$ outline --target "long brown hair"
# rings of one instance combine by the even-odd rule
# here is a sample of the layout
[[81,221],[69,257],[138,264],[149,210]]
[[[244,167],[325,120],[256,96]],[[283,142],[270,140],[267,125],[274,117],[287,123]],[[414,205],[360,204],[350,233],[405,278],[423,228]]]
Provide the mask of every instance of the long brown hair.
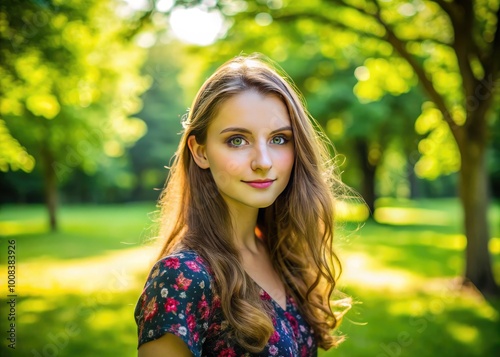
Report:
[[292,127],[295,152],[294,166],[288,185],[271,206],[259,210],[256,229],[261,230],[275,268],[296,301],[303,316],[313,329],[319,346],[325,349],[338,345],[342,338],[331,333],[340,321],[331,297],[341,270],[339,261],[333,250],[334,189],[342,185],[334,174],[327,144],[318,125],[306,110],[302,99],[286,75],[277,71],[262,55],[236,57],[221,66],[200,88],[184,121],[184,129],[165,188],[160,198],[160,237],[165,239],[160,258],[182,248],[193,249],[207,261],[214,273],[217,292],[220,296],[222,310],[231,327],[231,333],[240,345],[250,352],[262,351],[273,331],[273,325],[268,313],[268,306],[260,299],[256,286],[243,269],[239,254],[232,241],[231,223],[226,203],[220,194],[209,169],[202,169],[194,162],[187,143],[189,136],[194,135],[198,143],[205,144],[207,129],[222,103],[234,95],[251,89],[265,95],[277,95],[287,107]]

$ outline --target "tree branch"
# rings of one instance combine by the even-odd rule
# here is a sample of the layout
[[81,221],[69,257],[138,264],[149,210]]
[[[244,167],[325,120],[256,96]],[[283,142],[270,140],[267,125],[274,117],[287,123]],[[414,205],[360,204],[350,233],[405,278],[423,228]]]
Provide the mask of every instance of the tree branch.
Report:
[[[476,81],[476,84],[472,98],[473,100],[472,104],[476,104],[476,106],[471,109],[471,118],[470,122],[466,123],[470,135],[479,140],[484,139],[487,128],[486,117],[487,113],[491,106],[496,96],[496,91],[498,91],[498,82],[500,79],[500,31],[498,23],[490,50],[486,52],[487,56],[485,60],[485,72],[484,79],[480,81]],[[500,19],[500,5],[496,12],[497,20],[498,22]]]
[[414,42],[421,43],[425,41],[428,41],[439,45],[446,46],[451,46],[451,44],[443,41],[431,38],[424,38],[418,37],[414,37],[412,38],[408,38],[402,39],[400,40],[406,42],[404,43]]
[[[353,5],[348,4],[343,0],[330,0],[333,2],[356,10],[375,19],[379,24],[383,26],[386,32],[385,38],[393,47],[410,65],[419,79],[430,98],[436,105],[441,112],[444,119],[450,127],[451,131],[457,142],[461,141],[462,131],[459,126],[455,123],[442,95],[438,93],[433,84],[422,67],[411,54],[407,51],[406,46],[407,42],[399,38],[389,26],[381,17],[381,10],[380,6],[376,0],[373,0],[372,3],[375,7],[376,11],[375,13],[370,13],[363,8],[359,8]],[[451,4],[441,0],[435,0],[448,15],[449,15],[455,12]]]
[[485,71],[485,75],[491,75],[495,79],[499,75],[500,67],[499,61],[500,55],[500,4],[496,12],[497,26],[492,44],[492,49],[490,53],[490,56],[486,62]]
[[428,77],[424,69],[406,49],[406,42],[397,37],[393,31],[381,17],[380,11],[380,7],[376,0],[372,1],[378,10],[374,16],[379,23],[383,26],[386,32],[386,39],[400,55],[403,58],[408,62],[413,69],[419,80],[428,94],[430,98],[441,112],[445,121],[446,121],[449,126],[454,137],[460,145],[462,138],[462,128],[455,123],[442,95],[437,92],[432,82]]
[[436,3],[442,8],[442,10],[446,12],[450,18],[455,17],[456,17],[456,11],[454,8],[452,3],[447,2],[443,0],[432,0]]
[[[479,82],[476,78],[472,69],[471,63],[472,57],[477,56],[476,48],[473,36],[474,16],[474,10],[471,1],[467,1],[454,4],[453,10],[449,14],[454,33],[454,40],[452,46],[456,56],[459,70],[462,80],[462,84],[464,92],[464,105],[466,112],[466,121],[464,126],[467,128],[476,124],[476,118],[481,117],[472,113],[478,109],[477,107],[468,105],[469,98],[474,98]],[[485,104],[479,102],[479,107]]]
[[352,9],[354,9],[365,15],[375,18],[374,13],[372,13],[366,10],[366,8],[362,7],[358,7],[348,3],[344,0],[328,0],[328,1],[337,5],[339,5]]

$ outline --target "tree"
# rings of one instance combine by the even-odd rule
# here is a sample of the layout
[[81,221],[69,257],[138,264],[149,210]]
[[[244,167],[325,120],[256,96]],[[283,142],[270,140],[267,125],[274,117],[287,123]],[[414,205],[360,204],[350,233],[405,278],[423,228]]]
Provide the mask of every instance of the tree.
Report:
[[45,196],[51,229],[56,230],[57,185],[69,178],[73,169],[79,168],[88,173],[95,172],[103,158],[102,152],[111,157],[118,157],[145,132],[145,125],[140,119],[128,117],[140,109],[141,103],[138,97],[148,86],[148,78],[140,76],[140,69],[144,59],[144,51],[134,44],[134,29],[138,27],[135,18],[120,12],[116,1],[17,1],[9,0],[0,5],[0,86],[0,169],[4,171],[20,169],[29,172],[36,168],[43,173]]

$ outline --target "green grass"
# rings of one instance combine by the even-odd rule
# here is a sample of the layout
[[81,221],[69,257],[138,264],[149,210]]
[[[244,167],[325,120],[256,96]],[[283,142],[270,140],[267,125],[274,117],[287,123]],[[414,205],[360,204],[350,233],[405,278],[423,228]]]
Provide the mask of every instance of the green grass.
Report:
[[4,233],[8,237],[18,238],[20,259],[24,261],[44,257],[48,259],[64,260],[87,257],[99,254],[107,250],[115,250],[136,247],[151,235],[153,224],[151,220],[155,207],[153,203],[138,203],[136,204],[110,205],[85,205],[64,207],[60,212],[59,217],[60,230],[56,233],[48,233],[48,221],[47,216],[42,206],[9,206],[0,210],[0,238]]
[[[17,343],[15,351],[6,347],[7,316],[5,283],[0,296],[1,356],[136,356],[136,336],[133,311],[150,263],[154,258],[155,250],[142,244],[152,233],[148,213],[156,209],[152,203],[94,206],[65,206],[60,213],[61,232],[53,234],[47,232],[45,211],[39,206],[9,206],[0,208],[0,276],[3,283],[6,277],[7,241],[14,239],[16,243],[17,275],[16,327]],[[339,254],[344,262],[344,273],[339,285],[357,301],[339,328],[348,338],[336,351],[320,352],[320,356],[365,356],[384,357],[407,356],[494,356],[500,348],[500,300],[488,301],[473,292],[459,289],[455,279],[462,273],[465,240],[461,232],[461,214],[457,200],[396,201],[381,199],[377,216],[383,224],[369,221],[356,231],[338,241]],[[492,247],[496,278],[500,277],[500,204],[491,209]]]

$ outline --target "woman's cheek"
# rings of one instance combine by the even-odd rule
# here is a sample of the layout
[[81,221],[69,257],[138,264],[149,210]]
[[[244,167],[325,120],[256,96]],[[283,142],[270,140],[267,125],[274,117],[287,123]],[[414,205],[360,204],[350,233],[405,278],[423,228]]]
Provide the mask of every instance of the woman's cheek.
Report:
[[295,157],[295,154],[293,149],[288,149],[290,150],[287,150],[282,153],[279,161],[282,163],[283,167],[283,169],[287,169],[289,172],[292,169]]
[[225,170],[228,174],[233,175],[238,175],[242,174],[244,170],[241,158],[236,157],[232,157],[234,158],[231,158],[225,162]]

